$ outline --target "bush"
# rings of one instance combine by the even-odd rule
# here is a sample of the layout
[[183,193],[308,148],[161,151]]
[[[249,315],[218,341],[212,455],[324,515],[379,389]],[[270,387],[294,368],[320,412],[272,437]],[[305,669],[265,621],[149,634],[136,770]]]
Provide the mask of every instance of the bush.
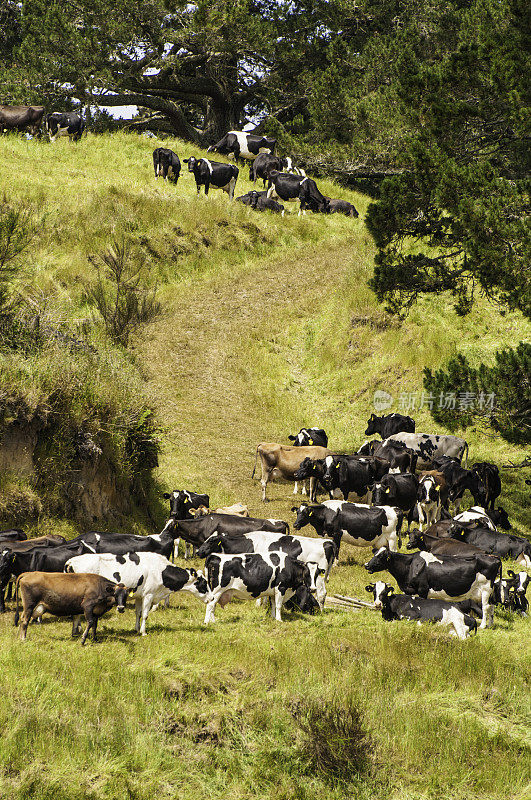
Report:
[[364,729],[361,713],[352,700],[340,701],[336,699],[329,700],[297,699],[290,704],[290,711],[299,727],[307,737],[303,747],[305,753],[310,759],[313,767],[327,776],[336,779],[349,780],[359,775],[370,772],[371,764],[371,742]]

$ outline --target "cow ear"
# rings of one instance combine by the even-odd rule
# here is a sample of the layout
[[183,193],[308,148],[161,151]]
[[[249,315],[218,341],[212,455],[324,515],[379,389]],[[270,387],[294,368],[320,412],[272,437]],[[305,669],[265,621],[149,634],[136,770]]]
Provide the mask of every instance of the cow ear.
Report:
[[163,498],[166,499],[170,499],[171,497],[172,496],[168,493],[166,491],[163,495]]
[[291,507],[291,512],[298,512],[298,507]]
[[196,576],[197,578],[197,573],[195,569],[192,568],[188,571],[190,571],[190,575],[195,578]]
[[188,163],[189,161],[189,159],[183,159],[183,163]]
[[435,486],[435,491],[440,492],[440,486],[438,485]]
[[508,570],[507,572],[510,577],[514,578],[515,576],[515,574],[513,570]]
[[376,415],[373,413],[372,412],[370,419],[370,421],[374,421],[372,420],[376,419]]
[[366,586],[365,589],[367,592],[371,592],[374,590],[375,586],[375,584],[370,584]]
[[394,587],[390,586],[389,586],[387,590],[387,594],[390,595],[394,594]]

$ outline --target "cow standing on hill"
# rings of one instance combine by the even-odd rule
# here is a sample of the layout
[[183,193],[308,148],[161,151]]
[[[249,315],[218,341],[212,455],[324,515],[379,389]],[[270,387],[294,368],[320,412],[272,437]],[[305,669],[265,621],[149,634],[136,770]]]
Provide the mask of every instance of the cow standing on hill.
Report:
[[[266,492],[267,485],[276,474],[286,480],[296,480],[294,476],[305,458],[318,459],[323,459],[331,453],[327,448],[318,446],[299,447],[282,445],[275,443],[262,443],[257,447],[252,478],[254,478],[257,458],[260,456],[262,472],[261,482],[262,488],[262,501],[267,503]],[[315,479],[310,477],[310,499],[313,500],[315,496]]]
[[0,105],[0,131],[11,131],[15,130],[19,132],[28,131],[32,136],[36,136],[39,131],[44,113],[45,108],[41,106],[14,106]]
[[231,201],[234,196],[234,192],[239,173],[238,167],[233,164],[228,164],[212,161],[204,158],[198,159],[192,156],[190,158],[184,159],[184,163],[188,164],[188,171],[193,173],[196,182],[197,194],[199,194],[201,186],[204,186],[204,193],[208,196],[210,185],[221,189],[228,194]]

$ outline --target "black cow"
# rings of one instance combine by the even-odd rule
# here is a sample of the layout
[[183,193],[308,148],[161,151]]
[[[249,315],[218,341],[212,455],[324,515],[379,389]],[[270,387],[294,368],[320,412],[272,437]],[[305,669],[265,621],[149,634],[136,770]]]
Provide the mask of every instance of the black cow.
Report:
[[334,199],[328,198],[329,203],[329,207],[330,213],[341,213],[349,217],[358,218],[359,214],[354,205],[347,201],[340,199]]
[[485,495],[483,503],[475,502],[483,506],[488,511],[494,511],[494,506],[495,500],[501,495],[501,480],[498,467],[494,464],[487,462],[476,462],[471,467],[471,471],[477,476],[478,480],[484,488]]
[[466,490],[470,492],[474,499],[475,504],[483,506],[486,498],[486,490],[480,475],[472,470],[466,469],[461,466],[460,459],[446,456],[440,456],[432,460],[431,467],[443,473],[449,490],[449,500],[454,504],[455,514],[459,511],[461,500]]
[[72,112],[53,112],[45,116],[45,128],[48,134],[50,141],[55,142],[57,138],[64,136],[68,136],[70,140],[77,141],[81,138],[85,128],[85,123],[82,117],[78,113]]
[[267,197],[271,197],[285,201],[300,201],[299,214],[304,213],[307,208],[314,212],[329,213],[329,202],[327,198],[323,196],[317,187],[316,182],[307,177],[301,177],[272,170],[269,176],[270,187],[267,192]]
[[[351,492],[357,495],[359,501],[367,495],[369,487],[374,481],[374,475],[370,463],[355,456],[341,455],[332,455],[325,458],[325,469],[322,481],[323,485],[330,491],[338,488],[343,495],[343,499],[347,500]],[[390,505],[387,502],[381,504]]]
[[275,170],[280,172],[285,171],[291,174],[293,167],[291,157],[282,158],[268,153],[261,153],[251,163],[249,175],[249,180],[256,184],[257,179],[260,178],[263,180],[263,186],[265,187],[271,170]]
[[259,193],[253,190],[250,194],[250,207],[258,211],[270,211],[274,213],[284,213],[284,207],[271,198],[264,197]]
[[252,161],[261,153],[268,153],[274,155],[277,143],[277,139],[247,133],[240,131],[230,131],[217,143],[209,147],[208,152],[214,151],[230,157],[246,159]]
[[488,516],[496,528],[500,528],[504,530],[510,530],[512,527],[510,522],[506,511],[503,507],[499,506],[498,508],[486,512]]
[[482,605],[482,621],[480,627],[484,628],[493,623],[493,610],[490,601],[496,578],[501,575],[501,563],[499,559],[488,555],[478,554],[474,556],[459,558],[447,556],[436,556],[423,551],[409,555],[391,552],[382,546],[365,566],[369,573],[387,570],[393,576],[404,593],[422,597],[446,600],[450,602],[469,599]]
[[[324,459],[313,460],[307,456],[301,463],[299,467],[294,474],[295,482],[294,495],[297,491],[298,487],[298,482],[313,478],[313,493],[310,491],[310,501],[315,501],[318,493],[320,493],[319,486],[328,494],[331,500],[334,494],[325,485],[323,481],[326,467]],[[307,493],[303,486],[303,494]]]
[[526,567],[531,569],[531,542],[527,539],[514,535],[499,532],[486,528],[477,527],[474,523],[455,522],[450,530],[452,537],[474,545],[480,548],[485,552],[503,558],[511,558]]
[[[310,567],[282,552],[252,553],[238,555],[223,555],[213,554],[208,557],[205,563],[209,587],[213,597],[207,604],[205,625],[214,620],[214,612],[217,602],[221,601],[222,606],[233,597],[244,599],[258,599],[264,597],[271,597],[271,613],[274,619],[281,622],[281,608],[284,602],[294,594],[299,586],[303,585],[311,591],[315,589],[315,585]],[[313,575],[318,571],[314,568]]]
[[20,132],[29,131],[31,135],[36,136],[39,131],[45,109],[43,106],[14,106],[0,105],[0,131],[10,131],[15,130]]
[[[261,191],[255,193],[251,191],[241,196],[235,198],[235,200],[251,207],[251,203],[254,198],[254,194],[257,194],[261,198],[267,198],[267,191]],[[253,193],[253,198],[250,197]]]
[[392,436],[393,434],[401,432],[415,432],[415,421],[410,417],[395,413],[379,417],[373,413],[367,422],[367,428],[364,435],[379,434],[383,440]]
[[9,530],[0,531],[0,545],[6,542],[27,541],[27,535],[20,529],[7,529]]
[[340,541],[359,547],[374,546],[388,546],[392,551],[396,550],[402,522],[402,515],[394,509],[389,507],[379,508],[371,508],[342,501],[326,501],[323,505],[312,506],[302,505],[291,509],[298,514],[293,528],[299,530],[306,525],[311,524],[319,536],[332,538],[339,553]]
[[456,636],[461,639],[466,639],[470,632],[477,632],[477,624],[474,618],[464,612],[455,605],[447,601],[414,597],[408,594],[394,595],[393,587],[381,581],[378,581],[365,587],[374,597],[375,607],[381,609],[383,619],[387,621],[406,619],[419,622],[428,621],[453,627]]
[[211,513],[192,520],[177,520],[172,518],[167,522],[163,531],[171,531],[174,537],[180,537],[194,546],[199,548],[213,533],[225,533],[231,536],[235,536],[253,531],[267,531],[275,533],[289,533],[289,524],[281,520],[265,519],[238,516],[226,514]]
[[299,433],[295,435],[288,435],[288,439],[293,442],[293,446],[313,446],[311,445],[326,447],[328,446],[328,437],[325,431],[316,427],[304,428],[300,429]]
[[283,603],[283,608],[287,610],[313,615],[320,612],[321,608],[317,600],[306,585],[300,585],[293,596]]
[[202,506],[209,508],[210,502],[209,495],[196,493],[188,490],[174,490],[170,493],[164,493],[162,497],[170,501],[170,515],[177,519],[192,519],[195,517],[190,513],[190,509],[196,509]]
[[373,484],[371,488],[372,496],[372,505],[380,506],[387,505],[400,508],[403,512],[408,512],[408,532],[413,518],[413,513],[417,505],[417,501],[419,482],[415,475],[408,473],[399,474],[386,475],[378,482]]
[[181,163],[177,154],[170,149],[159,147],[153,151],[153,160],[155,175],[157,179],[161,174],[164,180],[169,180],[175,184],[177,184],[181,169]]
[[232,200],[234,196],[234,191],[239,172],[238,167],[235,165],[212,161],[203,158],[197,159],[193,156],[183,161],[188,164],[188,171],[194,174],[198,195],[202,186],[204,186],[205,195],[208,195],[210,185],[219,188],[228,193],[230,199]]
[[526,595],[527,588],[530,582],[530,576],[525,572],[520,572],[516,575],[513,570],[508,570],[509,579],[505,579],[507,583],[509,591],[509,600],[508,607],[512,610],[520,613],[526,615],[529,605]]
[[417,461],[417,456],[414,451],[406,447],[403,443],[386,441],[385,443],[374,439],[372,442],[365,442],[358,450],[356,455],[365,456],[372,456],[384,459],[390,462],[390,470],[396,471],[397,470],[402,473],[407,472],[415,472]]

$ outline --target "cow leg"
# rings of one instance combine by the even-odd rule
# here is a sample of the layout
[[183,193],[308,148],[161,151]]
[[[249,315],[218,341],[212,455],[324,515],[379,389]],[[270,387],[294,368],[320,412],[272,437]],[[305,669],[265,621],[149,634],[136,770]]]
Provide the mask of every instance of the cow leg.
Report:
[[175,563],[175,559],[179,557],[179,548],[180,538],[176,538],[175,540],[174,538],[174,544],[172,554],[172,559]]
[[297,494],[298,490],[298,481],[295,481],[294,486],[293,494]]
[[281,609],[284,601],[284,597],[278,588],[275,588],[275,592],[271,599],[271,612],[272,616],[276,621],[281,622],[282,620],[281,613]]
[[6,583],[2,583],[0,586],[0,613],[5,613],[5,603],[4,599],[6,587]]
[[73,618],[72,633],[72,637],[76,636],[79,632],[79,630],[81,626],[80,619],[81,621],[81,615],[74,615]]
[[142,611],[142,598],[135,598],[135,630],[138,634],[140,631],[140,622]]
[[267,484],[271,478],[272,472],[267,472],[266,471],[265,478],[263,473],[261,480],[262,492],[262,500],[263,502],[267,502],[266,493],[266,488]]
[[31,619],[33,613],[34,607],[30,606],[26,609],[24,609],[21,620],[20,629],[20,640],[25,642],[27,633],[27,628]]
[[494,607],[490,602],[492,590],[492,586],[489,584],[482,588],[481,593],[482,619],[479,627],[482,628],[491,627],[493,624],[493,611]]
[[86,606],[84,609],[84,615],[87,622],[87,626],[82,636],[81,641],[82,646],[85,644],[87,637],[91,628],[93,628],[93,641],[95,641],[96,633],[97,618],[95,616],[92,607]]
[[204,190],[205,196],[207,196],[209,191],[210,182],[206,182],[204,185]]
[[326,586],[326,575],[324,574],[318,576],[315,582],[316,586],[316,598],[322,611],[324,608],[325,601],[327,593]]
[[216,594],[212,600],[207,603],[204,624],[208,624],[211,622],[215,622],[215,607],[220,597],[220,594]]
[[152,596],[151,595],[147,596],[144,596],[142,603],[142,615],[141,619],[140,632],[142,636],[146,636],[146,621],[151,609],[152,605]]

